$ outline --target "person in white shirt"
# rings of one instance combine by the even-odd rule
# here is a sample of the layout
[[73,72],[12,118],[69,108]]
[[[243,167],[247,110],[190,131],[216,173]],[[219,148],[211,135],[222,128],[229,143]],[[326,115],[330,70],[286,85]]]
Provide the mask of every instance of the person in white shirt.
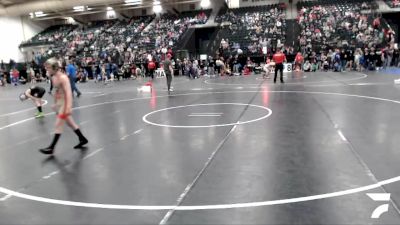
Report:
[[304,63],[303,68],[303,70],[306,72],[310,72],[311,70],[311,64],[308,60]]

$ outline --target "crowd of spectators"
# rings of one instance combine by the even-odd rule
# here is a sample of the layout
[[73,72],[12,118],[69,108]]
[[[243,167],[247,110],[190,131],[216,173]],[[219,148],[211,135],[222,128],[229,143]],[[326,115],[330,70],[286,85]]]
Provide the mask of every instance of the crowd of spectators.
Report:
[[398,47],[395,43],[395,31],[380,17],[371,12],[377,7],[375,2],[339,2],[334,4],[321,0],[323,1],[299,3],[298,23],[301,27],[301,33],[298,38],[300,46],[299,51],[304,57],[304,63],[307,72],[319,69],[332,69],[336,71],[342,71],[348,69],[362,70],[363,68],[373,70],[389,66],[398,66]]
[[[98,21],[92,22],[84,26],[80,26],[67,30],[73,26],[66,25],[55,28],[48,29],[32,38],[27,44],[35,45],[35,41],[39,40],[43,41],[46,36],[47,43],[50,39],[52,46],[46,51],[32,52],[32,61],[25,70],[29,72],[33,69],[32,75],[25,76],[29,82],[42,79],[45,75],[42,70],[44,61],[48,58],[56,56],[63,62],[72,62],[77,69],[77,73],[78,81],[86,81],[88,77],[94,78],[96,80],[107,80],[134,77],[144,75],[153,75],[154,70],[149,70],[149,64],[155,64],[156,68],[160,67],[167,54],[173,55],[173,50],[189,26],[199,24],[205,24],[212,10],[184,12],[178,15],[165,14],[158,18],[152,16],[138,17],[134,17],[129,20],[116,20]],[[61,30],[65,32],[60,35]]]
[[[79,26],[65,25],[58,26],[47,29],[34,37],[23,45],[34,45],[39,40],[54,44],[46,53],[34,53],[48,56],[61,55],[68,57],[73,56],[77,58],[106,58],[117,53],[122,55],[124,61],[135,58],[134,56],[143,53],[152,53],[152,51],[160,51],[164,48],[173,48],[177,43],[182,35],[190,25],[201,24],[206,23],[211,10],[201,11],[184,12],[179,15],[173,15],[165,14],[158,18],[152,16],[134,17],[129,20],[117,20],[95,21],[88,24]],[[62,34],[60,30],[64,31]],[[145,30],[148,25],[149,27]]]
[[21,47],[28,46],[37,45],[54,44],[52,43],[62,42],[67,35],[73,30],[77,28],[77,26],[75,25],[54,25],[56,26],[51,26],[33,37],[27,41],[22,43],[21,42]]
[[263,48],[272,49],[284,46],[286,35],[285,4],[277,4],[266,6],[250,7],[235,9],[231,9],[227,12],[217,16],[215,21],[219,23],[226,29],[229,29],[222,36],[219,53],[227,56],[241,52],[247,55],[263,55]]
[[385,0],[386,4],[390,7],[392,8],[396,8],[400,7],[400,0]]
[[394,42],[393,35],[393,31],[379,17],[375,17],[371,14],[364,14],[360,11],[374,7],[375,3],[368,3],[364,2],[354,3],[338,3],[327,5],[321,5],[317,2],[309,7],[302,6],[298,13],[298,22],[301,27],[301,33],[298,38],[303,52],[309,52],[313,50],[326,49],[332,47],[344,47],[361,48],[367,45],[371,47],[374,45],[382,45],[387,42]]
[[[305,71],[330,70],[338,71],[353,70],[374,70],[392,66],[399,66],[399,50],[395,42],[395,33],[383,19],[367,10],[376,9],[376,3],[359,0],[350,3],[343,1],[333,4],[325,0],[314,2],[300,2],[297,21],[301,29],[298,38],[299,46],[285,46],[286,32],[286,5],[280,4],[258,7],[231,9],[218,15],[215,21],[221,24],[221,41],[215,57],[210,57],[206,60],[175,58],[172,63],[177,75],[186,75],[194,79],[206,74],[218,74],[222,75],[247,74],[258,69],[279,47],[289,58],[289,62],[293,61],[301,69]],[[78,81],[84,82],[89,78],[99,81],[144,76],[154,77],[168,53],[174,57],[174,49],[190,25],[205,24],[212,10],[185,12],[178,15],[164,14],[157,18],[153,16],[135,17],[128,20],[118,20],[96,21],[83,26],[64,25],[50,27],[22,45],[41,43],[52,43],[52,47],[46,51],[32,53],[33,61],[22,68],[1,69],[0,73],[2,77],[21,78],[18,83],[43,81],[46,75],[41,64],[49,57],[58,56],[62,62],[72,62],[77,70]]]
[[381,70],[390,67],[400,67],[400,56],[399,58],[400,51],[397,47],[392,49],[388,47],[378,49],[373,47],[364,49],[358,48],[353,50],[351,49],[341,49],[337,48],[333,50],[329,50],[326,52],[310,52],[312,53],[303,55],[299,52],[295,62],[296,68],[309,72],[313,71],[314,72],[318,70],[326,71],[330,70],[339,72],[348,71]]

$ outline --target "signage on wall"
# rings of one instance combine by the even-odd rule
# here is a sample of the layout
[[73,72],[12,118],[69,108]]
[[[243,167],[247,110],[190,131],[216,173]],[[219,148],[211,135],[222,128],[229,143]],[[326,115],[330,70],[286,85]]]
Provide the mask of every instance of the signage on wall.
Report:
[[284,63],[284,67],[283,72],[292,72],[292,64],[290,63]]

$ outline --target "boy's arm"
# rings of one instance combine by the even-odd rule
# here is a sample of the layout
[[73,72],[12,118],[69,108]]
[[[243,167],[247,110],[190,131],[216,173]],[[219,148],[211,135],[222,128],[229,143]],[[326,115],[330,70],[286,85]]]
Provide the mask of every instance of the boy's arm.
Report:
[[63,90],[64,94],[64,114],[68,115],[71,114],[72,110],[72,93],[69,78],[65,74],[62,76],[60,76],[61,82],[61,86]]
[[35,97],[31,95],[31,89],[29,89],[25,91],[25,95],[30,98],[34,100],[40,100],[40,98]]

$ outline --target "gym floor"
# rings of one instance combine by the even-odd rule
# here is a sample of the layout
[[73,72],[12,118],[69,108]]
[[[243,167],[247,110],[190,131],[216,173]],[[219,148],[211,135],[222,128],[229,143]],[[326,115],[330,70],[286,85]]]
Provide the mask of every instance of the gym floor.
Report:
[[156,79],[151,92],[138,91],[147,80],[132,80],[105,84],[90,82],[77,85],[83,93],[80,98],[74,98],[73,116],[89,140],[88,148],[80,150],[72,149],[79,141],[69,126],[65,128],[52,158],[38,152],[39,148],[48,146],[52,138],[55,116],[51,111],[52,97],[48,93],[42,98],[48,102],[44,107],[45,118],[34,119],[35,109],[31,101],[20,102],[17,96],[29,86],[0,87],[0,224],[400,224],[400,149],[400,86],[393,83],[400,75],[390,72],[379,71],[371,73],[339,73],[327,72],[286,74],[285,85],[258,75],[193,79],[178,77],[173,79],[174,92],[167,94],[165,78]]

